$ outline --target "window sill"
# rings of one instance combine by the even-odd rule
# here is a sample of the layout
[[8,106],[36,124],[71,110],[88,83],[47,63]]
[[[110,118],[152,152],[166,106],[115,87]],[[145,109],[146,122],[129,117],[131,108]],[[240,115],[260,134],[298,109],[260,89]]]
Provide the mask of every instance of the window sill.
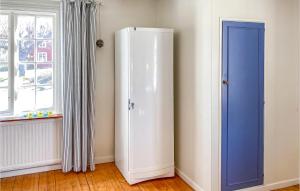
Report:
[[0,123],[3,122],[10,122],[25,121],[41,120],[54,119],[62,119],[63,117],[63,115],[61,114],[53,114],[53,115],[46,117],[38,117],[34,118],[18,117],[8,117],[0,118]]

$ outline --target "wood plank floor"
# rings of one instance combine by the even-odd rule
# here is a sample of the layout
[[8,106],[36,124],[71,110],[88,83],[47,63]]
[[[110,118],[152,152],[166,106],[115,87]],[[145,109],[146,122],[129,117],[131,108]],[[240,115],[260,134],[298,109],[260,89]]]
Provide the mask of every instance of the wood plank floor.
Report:
[[[96,170],[94,172],[80,173],[71,173],[63,174],[60,170],[26,175],[8,178],[0,179],[0,191],[78,191],[146,191],[190,191],[193,189],[187,185],[182,179],[177,176],[173,178],[168,178],[149,181],[138,184],[131,186],[127,184],[127,183],[116,167],[113,163],[107,163],[105,164],[101,164],[96,166]],[[276,190],[277,191],[300,191],[299,187],[298,185],[287,188]]]
[[96,165],[96,169],[94,172],[80,173],[70,173],[64,174],[59,170],[20,176],[8,178],[0,179],[0,191],[72,191],[70,190],[77,191],[77,190],[84,191],[145,191],[156,191],[160,190],[165,191],[191,191],[192,189],[181,179],[177,176],[173,178],[160,179],[141,183],[131,186],[127,184],[127,183],[116,167],[113,163],[108,163],[104,164]]
[[299,190],[299,185],[294,185],[296,186],[293,186],[286,188],[274,190],[275,191],[299,191],[300,189]]

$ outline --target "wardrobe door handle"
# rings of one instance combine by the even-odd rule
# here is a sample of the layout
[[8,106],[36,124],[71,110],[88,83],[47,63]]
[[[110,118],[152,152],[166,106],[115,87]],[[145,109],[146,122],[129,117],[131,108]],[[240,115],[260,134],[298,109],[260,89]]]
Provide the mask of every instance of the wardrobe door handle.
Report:
[[133,102],[129,99],[128,102],[128,110],[133,110],[135,107],[135,103]]

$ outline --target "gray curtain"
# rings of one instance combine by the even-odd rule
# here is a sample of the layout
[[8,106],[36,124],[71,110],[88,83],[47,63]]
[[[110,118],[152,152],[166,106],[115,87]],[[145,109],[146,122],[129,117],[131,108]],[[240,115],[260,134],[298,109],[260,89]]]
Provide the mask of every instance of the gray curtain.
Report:
[[76,172],[82,171],[85,172],[89,166],[90,170],[95,170],[94,159],[94,100],[95,78],[94,72],[95,66],[96,20],[96,4],[94,1],[78,0],[73,1],[67,0],[62,0],[62,30],[63,36],[62,40],[63,68],[63,81],[64,79],[63,88],[64,115],[63,122],[63,159],[62,163],[63,171],[67,172],[72,170]]

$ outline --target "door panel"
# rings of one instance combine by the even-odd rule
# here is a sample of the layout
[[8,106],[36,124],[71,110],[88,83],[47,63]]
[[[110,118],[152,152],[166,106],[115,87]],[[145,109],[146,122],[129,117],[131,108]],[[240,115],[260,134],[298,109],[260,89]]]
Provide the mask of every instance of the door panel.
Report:
[[259,23],[223,22],[222,79],[223,77],[222,90],[222,191],[233,190],[259,185],[263,183],[263,96],[264,89],[263,85],[264,81],[263,77],[264,61],[264,24]]
[[130,78],[130,99],[134,104],[134,109],[130,110],[130,149],[129,153],[130,157],[130,162],[129,166],[131,172],[140,173],[164,168],[173,165],[174,150],[173,152],[174,145],[173,141],[174,137],[173,132],[173,37],[172,33],[166,32],[140,31],[138,30],[131,33],[131,55]]

